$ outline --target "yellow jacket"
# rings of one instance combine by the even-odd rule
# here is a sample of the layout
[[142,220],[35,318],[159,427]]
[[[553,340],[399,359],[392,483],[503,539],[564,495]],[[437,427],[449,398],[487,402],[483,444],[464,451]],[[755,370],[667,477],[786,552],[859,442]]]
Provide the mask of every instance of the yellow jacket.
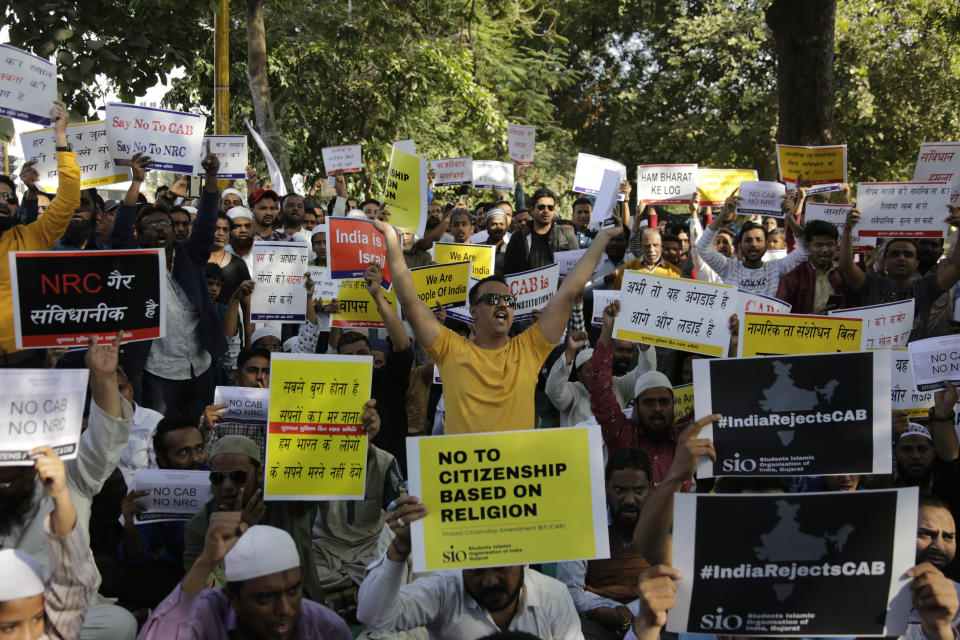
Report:
[[661,258],[658,265],[651,270],[644,266],[643,258],[639,257],[626,264],[618,270],[617,276],[615,282],[614,289],[620,290],[624,272],[627,270],[640,270],[655,275],[661,275],[682,278],[682,274],[679,268],[667,261]]
[[80,201],[80,182],[81,174],[74,152],[58,152],[58,185],[55,197],[43,215],[36,221],[26,225],[16,225],[0,234],[0,353],[10,353],[18,351],[16,347],[11,286],[11,278],[8,253],[15,251],[39,251],[50,250],[65,232]]

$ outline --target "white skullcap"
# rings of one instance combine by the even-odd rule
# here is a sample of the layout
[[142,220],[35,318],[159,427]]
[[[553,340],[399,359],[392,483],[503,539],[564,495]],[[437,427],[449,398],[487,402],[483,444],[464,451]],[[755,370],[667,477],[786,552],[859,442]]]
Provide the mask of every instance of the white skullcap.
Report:
[[190,214],[195,216],[198,212],[197,208],[190,206],[186,205],[182,205],[181,208],[185,210]]
[[243,194],[236,189],[232,188],[226,188],[221,193],[221,201],[228,195],[235,195],[239,197],[243,202]]
[[256,525],[249,528],[226,555],[224,559],[227,582],[238,582],[273,574],[300,566],[300,561],[296,546],[290,534],[281,529],[264,525]]
[[932,441],[932,437],[930,431],[923,425],[913,422],[909,422],[907,430],[900,434],[898,440],[908,436],[917,435]]
[[4,602],[39,595],[45,593],[45,586],[43,578],[43,571],[37,560],[22,550],[16,549],[5,549],[0,552],[0,575],[4,576],[0,583],[0,602]]
[[363,211],[358,209],[354,209],[347,213],[347,218],[356,219],[368,219],[366,215]]
[[237,218],[245,217],[253,221],[253,215],[251,211],[247,208],[242,206],[237,206],[231,208],[226,214],[230,220],[234,220]]
[[507,214],[505,210],[499,207],[496,207],[486,211],[486,218],[489,219],[495,217],[501,217],[505,219],[507,218]]
[[298,336],[294,336],[283,342],[283,351],[288,353],[292,353],[296,347],[298,342],[299,338]]
[[646,372],[637,379],[634,389],[634,398],[645,391],[650,389],[663,387],[668,389],[673,390],[672,382],[662,373],[654,370]]
[[582,350],[576,355],[575,360],[575,369],[579,369],[581,366],[589,361],[593,354],[593,348],[587,348]]
[[314,228],[311,233],[311,237],[319,233],[327,233],[328,227],[326,223],[321,224],[317,224]]
[[251,339],[251,344],[255,344],[260,339],[271,335],[279,340],[281,339],[281,332],[279,328],[268,326],[257,328],[253,333]]

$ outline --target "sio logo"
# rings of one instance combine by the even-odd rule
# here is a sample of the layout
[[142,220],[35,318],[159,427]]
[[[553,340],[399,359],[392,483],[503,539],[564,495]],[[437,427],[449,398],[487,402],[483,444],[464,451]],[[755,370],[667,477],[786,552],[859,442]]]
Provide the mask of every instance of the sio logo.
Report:
[[728,472],[744,472],[748,473],[756,470],[757,464],[755,460],[747,458],[741,459],[739,453],[736,453],[733,459],[727,459],[723,461],[722,466],[723,471]]
[[448,551],[444,551],[442,555],[443,561],[444,563],[465,562],[467,558],[467,552],[462,550],[457,551],[452,544]]
[[700,625],[701,629],[722,631],[720,630],[732,631],[740,629],[743,625],[743,620],[740,616],[733,614],[723,616],[723,607],[718,607],[715,614],[705,614],[701,616]]

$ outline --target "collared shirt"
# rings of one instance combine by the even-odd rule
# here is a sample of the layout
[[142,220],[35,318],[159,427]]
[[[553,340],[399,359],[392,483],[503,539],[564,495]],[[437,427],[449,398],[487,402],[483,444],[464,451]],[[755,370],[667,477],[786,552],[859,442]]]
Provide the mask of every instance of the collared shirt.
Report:
[[267,241],[293,241],[294,239],[292,235],[288,235],[281,230],[275,230],[266,235],[262,235],[254,231],[254,240]]
[[[207,589],[192,597],[183,591],[179,582],[170,595],[159,604],[145,624],[138,636],[139,640],[222,640],[242,638],[236,615],[230,606],[222,589]],[[291,637],[300,640],[352,640],[353,636],[343,620],[324,606],[305,598],[301,600],[299,616]]]
[[199,312],[190,301],[186,294],[169,272],[166,275],[167,298],[166,311],[166,336],[153,341],[145,367],[146,371],[158,377],[170,380],[186,380],[199,376],[210,367],[212,360],[210,355],[201,344],[199,336]]
[[163,419],[163,414],[139,405],[134,405],[133,423],[129,440],[121,455],[118,467],[122,473],[128,489],[135,486],[135,473],[137,469],[157,468],[156,458],[153,446],[153,435],[158,423]]
[[[409,584],[401,586],[405,564],[392,561],[384,553],[368,569],[359,591],[357,618],[373,631],[389,632],[406,630],[424,626],[432,640],[456,640],[481,637],[501,631],[488,611],[482,608],[465,589],[461,571],[444,571],[420,578]],[[581,624],[569,592],[563,583],[525,567],[523,584],[516,612],[507,630],[527,632],[543,640],[583,640]]]
[[57,536],[52,529],[52,513],[43,520],[50,560],[51,577],[46,583],[44,595],[44,609],[46,616],[45,632],[39,636],[40,640],[59,638],[75,638],[79,636],[91,596],[96,592],[99,576],[85,531],[78,521],[65,536]]

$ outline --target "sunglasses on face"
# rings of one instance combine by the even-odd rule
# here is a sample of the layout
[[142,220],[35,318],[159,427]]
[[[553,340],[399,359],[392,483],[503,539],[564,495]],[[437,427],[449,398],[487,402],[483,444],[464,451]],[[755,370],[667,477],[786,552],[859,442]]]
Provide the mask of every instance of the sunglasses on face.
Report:
[[537,206],[537,210],[540,211],[546,210],[551,212],[555,210],[555,205],[542,204],[538,204]]
[[211,471],[209,474],[209,480],[213,486],[218,486],[222,485],[228,475],[235,485],[243,485],[246,481],[248,476],[248,472],[243,470],[232,470],[230,471]]
[[497,306],[501,301],[508,307],[512,309],[516,307],[517,298],[513,295],[507,294],[488,293],[481,296],[481,301],[491,306]]
[[150,230],[158,228],[169,227],[171,226],[171,221],[167,219],[162,219],[144,223],[142,225],[144,230]]

